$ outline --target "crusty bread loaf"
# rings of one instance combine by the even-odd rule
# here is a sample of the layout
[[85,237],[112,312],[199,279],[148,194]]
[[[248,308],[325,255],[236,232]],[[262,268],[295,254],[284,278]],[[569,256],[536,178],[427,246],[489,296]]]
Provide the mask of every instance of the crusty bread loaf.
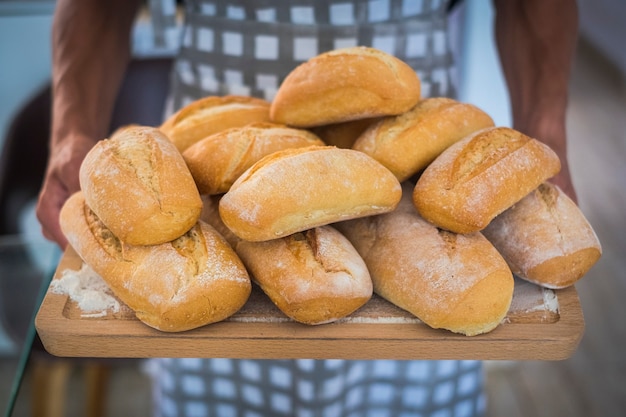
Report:
[[328,145],[346,149],[351,149],[356,141],[367,128],[378,121],[381,118],[368,118],[333,124],[311,128],[311,131],[314,133]]
[[451,145],[472,133],[482,129],[495,126],[493,120],[485,112],[473,105],[460,102],[444,97],[423,99],[409,111],[397,116],[390,116],[369,127],[358,139],[353,145],[353,149],[364,152],[371,156],[392,171],[401,182],[411,177],[425,168],[442,152]]
[[167,242],[179,237],[189,230],[198,220],[202,207],[202,203],[196,186],[182,156],[173,144],[158,130],[151,127],[133,126],[118,131],[113,137],[98,142],[85,157],[79,171],[80,185],[89,206],[109,229],[120,239],[126,243],[134,245],[149,245]]
[[412,313],[430,327],[444,329],[471,336],[491,331],[498,326],[507,314],[513,296],[514,280],[511,272],[501,255],[479,232],[463,235],[441,230],[421,218],[413,206],[411,199],[412,184],[403,183],[404,196],[397,209],[390,213],[338,223],[334,226],[349,239],[365,261],[374,285],[374,292],[396,305]]
[[546,145],[515,130],[504,127],[494,127],[478,131],[455,143],[438,156],[424,171],[417,182],[413,195],[415,205],[422,217],[439,227],[458,233],[469,233],[481,230],[497,215],[507,209],[560,170],[559,156]]
[[283,238],[262,242],[249,242],[243,240],[236,246],[236,250],[256,282],[280,310],[295,321],[311,325],[333,322],[350,314],[365,304],[372,297],[372,281],[363,260],[345,237],[331,226],[325,225],[290,235]]
[[270,116],[273,121],[299,127],[312,127],[359,119],[403,113],[413,107],[420,98],[420,81],[415,71],[404,62],[382,51],[367,47],[353,47],[334,50],[318,55],[294,69],[281,84],[271,105]]
[[251,291],[251,283],[245,267],[228,243],[208,224],[199,222],[185,234],[171,242],[149,246],[135,246],[124,244],[101,222],[86,203],[82,192],[78,192],[69,199],[62,208],[60,219],[62,229],[69,242],[84,262],[103,278],[117,297],[132,309],[139,320],[152,327],[163,331],[174,332],[184,331],[222,320],[232,315],[244,305]]
[[219,210],[222,220],[240,238],[251,241],[264,241],[278,238],[342,220],[387,212],[394,209],[401,196],[400,184],[392,173],[373,159],[361,152],[328,146],[315,146],[280,151],[264,157],[241,175],[219,202]]
[[183,156],[196,183],[201,194],[219,194],[227,192],[235,180],[247,169],[263,157],[277,151],[290,148],[310,146],[323,146],[324,142],[314,134],[308,131],[270,123],[256,123],[242,127],[234,128],[219,132],[195,143],[183,152]]
[[315,325],[333,322],[347,316],[362,306],[371,298],[373,290],[371,278],[363,260],[348,240],[332,226],[321,226],[281,238],[263,242],[251,242],[240,239],[229,231],[220,218],[218,209],[219,196],[203,195],[204,207],[201,218],[225,236],[240,257],[250,273],[253,280],[285,315],[298,322],[311,325]]
[[250,123],[270,121],[269,114],[270,103],[258,98],[243,96],[231,95],[227,96],[208,96],[195,101],[187,105],[165,120],[159,128],[176,146],[182,152],[197,141],[217,132],[234,127],[244,126]]
[[520,201],[498,216],[483,230],[484,234],[500,252],[516,275],[524,279],[547,288],[558,289],[570,286],[582,278],[599,259],[602,252],[600,243],[593,229],[577,205],[556,186],[549,183],[544,183]]

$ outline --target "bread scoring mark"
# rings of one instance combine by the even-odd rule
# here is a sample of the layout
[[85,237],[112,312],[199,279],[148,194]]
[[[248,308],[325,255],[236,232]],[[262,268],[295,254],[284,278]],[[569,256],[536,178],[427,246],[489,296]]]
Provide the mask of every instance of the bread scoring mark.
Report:
[[251,153],[256,139],[255,135],[251,134],[247,131],[239,128],[235,128],[228,131],[225,139],[233,144],[233,152],[228,160],[228,164],[225,168],[221,176],[223,182],[225,182],[226,188],[230,188],[232,184],[238,177],[242,170],[245,171],[243,166]]
[[444,243],[446,251],[449,256],[456,251],[457,245],[457,234],[440,228],[436,228],[440,238],[443,243]]
[[88,206],[86,203],[83,206],[85,218],[89,229],[96,240],[103,249],[111,256],[117,260],[120,261],[124,259],[124,251],[122,243],[104,224]]
[[567,254],[568,249],[566,248],[566,244],[564,234],[561,228],[561,223],[557,203],[559,196],[558,190],[553,186],[543,183],[537,188],[535,192],[539,200],[544,206],[547,214],[551,219],[556,231],[556,237],[558,240],[557,246],[559,247],[563,254]]
[[318,250],[317,233],[315,228],[312,229],[295,233],[284,238],[287,247],[290,252],[298,262],[304,265],[311,273],[311,278],[315,268],[319,265],[327,271]]
[[450,190],[457,184],[464,183],[488,169],[497,163],[507,155],[511,154],[525,145],[532,139],[512,129],[504,128],[489,128],[479,132],[469,141],[455,160],[451,171],[451,175],[449,181],[446,185],[446,189]]
[[295,148],[315,145],[324,146],[324,142],[312,133],[305,130],[290,128],[284,125],[266,122],[257,122],[241,127],[231,128],[212,135],[200,141],[186,150],[183,155],[189,166],[192,173],[205,189],[200,191],[212,194],[228,191],[234,182],[250,167],[264,157],[274,152],[288,148]]
[[[182,236],[172,241],[171,244],[178,254],[185,259],[190,269],[190,275],[198,275],[207,258],[206,241],[198,226],[192,228]],[[186,277],[189,274],[180,274]]]
[[435,116],[436,113],[456,104],[455,100],[444,98],[432,98],[422,100],[410,110],[397,116],[390,116],[383,121],[380,125],[379,141],[384,142],[389,142],[393,143],[401,133],[409,129],[417,127],[424,121]]
[[302,232],[296,233],[287,237],[287,246],[291,252],[296,258],[301,260],[312,270],[319,264],[327,273],[344,273],[352,277],[352,272],[341,262],[328,262],[333,260],[324,246],[323,241],[325,233],[318,228],[313,228]]
[[158,174],[159,170],[156,168],[157,162],[156,160],[159,150],[155,140],[144,131],[135,131],[134,135],[118,139],[118,140],[113,139],[111,149],[113,156],[118,162],[119,166],[124,167],[133,171],[135,175],[146,188],[150,190],[160,204],[161,189]]
[[555,209],[557,198],[558,200],[558,191],[554,187],[549,185],[543,182],[542,184],[538,186],[537,190],[543,202],[545,203],[546,207],[552,211]]

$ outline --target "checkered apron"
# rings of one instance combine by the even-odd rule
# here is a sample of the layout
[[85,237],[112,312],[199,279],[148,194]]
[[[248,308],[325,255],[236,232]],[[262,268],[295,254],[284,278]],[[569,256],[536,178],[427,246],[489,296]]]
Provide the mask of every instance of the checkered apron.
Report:
[[165,417],[181,416],[190,417],[218,416],[223,417],[415,417],[421,416],[440,417],[465,417],[483,415],[485,408],[481,362],[469,361],[321,360],[300,359],[294,360],[200,359],[183,358],[179,359],[155,359],[151,363],[154,374],[154,395],[155,415]]
[[[186,2],[184,27],[172,83],[174,94],[173,109],[177,109],[204,96],[229,94],[250,95],[271,100],[281,82],[292,69],[312,57],[327,50],[360,45],[372,46],[398,57],[414,68],[421,78],[423,96],[455,96],[453,57],[448,45],[447,22],[447,2],[434,0],[256,0],[204,1],[196,0]],[[151,0],[159,16],[156,21],[162,28],[159,33],[174,25],[174,8],[165,6],[163,2],[172,0]]]
[[[326,50],[359,45],[372,46],[394,55],[408,63],[420,75],[423,96],[455,96],[452,53],[448,47],[446,22],[448,2],[433,0],[306,0],[208,1],[196,0],[187,2],[179,52],[174,66],[170,112],[204,96],[233,94],[254,96],[271,100],[285,76],[297,65]],[[268,360],[202,359],[152,359],[150,366],[154,382],[154,413],[161,417],[230,417],[286,416],[301,417],[431,416],[446,417],[483,415],[485,407],[482,367],[479,361],[311,360]],[[174,0],[151,0],[155,25],[162,28],[157,37],[174,24]]]

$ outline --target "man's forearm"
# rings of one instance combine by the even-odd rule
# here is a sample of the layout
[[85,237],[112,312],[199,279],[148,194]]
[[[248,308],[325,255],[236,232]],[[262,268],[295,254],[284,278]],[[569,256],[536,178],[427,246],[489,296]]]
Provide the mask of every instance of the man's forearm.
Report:
[[559,112],[562,117],[566,108],[571,67],[577,39],[578,21],[576,2],[572,0],[495,0],[496,12],[496,39],[502,66],[509,90],[514,120],[520,122],[532,118],[537,111],[546,111],[552,115]]
[[92,137],[96,140],[101,139],[107,134],[114,103],[130,57],[130,33],[139,2],[134,0],[79,1],[59,0],[55,14],[52,35],[53,46],[52,65],[53,105],[52,114],[52,145],[76,134]]
[[558,119],[564,122],[567,103],[570,72],[577,39],[578,20],[575,0],[495,0],[496,12],[496,39],[503,70],[510,94],[514,124],[520,127],[527,127],[538,122],[538,118]]
[[562,172],[554,179],[571,197],[576,198],[571,181],[567,159],[566,120],[570,74],[576,47],[578,28],[578,12],[575,0],[494,0],[496,15],[495,29],[497,46],[510,97],[513,120],[513,127],[544,142],[557,152],[562,161]]

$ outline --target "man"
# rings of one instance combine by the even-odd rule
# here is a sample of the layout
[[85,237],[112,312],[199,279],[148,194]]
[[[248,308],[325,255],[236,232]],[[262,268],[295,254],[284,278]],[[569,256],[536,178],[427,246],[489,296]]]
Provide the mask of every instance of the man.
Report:
[[[234,0],[230,1],[188,1],[181,50],[175,62],[171,95],[172,111],[203,95],[248,94],[270,99],[284,76],[297,64],[318,53],[344,46],[365,45],[381,48],[406,61],[420,74],[427,96],[455,95],[449,73],[453,64],[447,38],[447,12],[449,5],[446,1],[372,0],[303,0],[296,2]],[[377,415],[435,415],[446,412],[478,416],[484,409],[480,363],[475,361],[270,361],[170,359],[154,362],[163,376],[155,380],[157,411],[163,415],[366,415],[373,412]],[[129,36],[139,1],[58,0],[53,29],[53,114],[49,164],[36,211],[46,237],[65,247],[68,243],[58,227],[58,212],[67,198],[79,189],[78,171],[84,156],[98,140],[106,137],[114,101],[130,57]],[[577,36],[577,8],[574,0],[495,0],[497,44],[511,100],[513,127],[550,145],[562,159],[562,172],[552,180],[575,200],[567,162],[565,121],[569,75]]]

